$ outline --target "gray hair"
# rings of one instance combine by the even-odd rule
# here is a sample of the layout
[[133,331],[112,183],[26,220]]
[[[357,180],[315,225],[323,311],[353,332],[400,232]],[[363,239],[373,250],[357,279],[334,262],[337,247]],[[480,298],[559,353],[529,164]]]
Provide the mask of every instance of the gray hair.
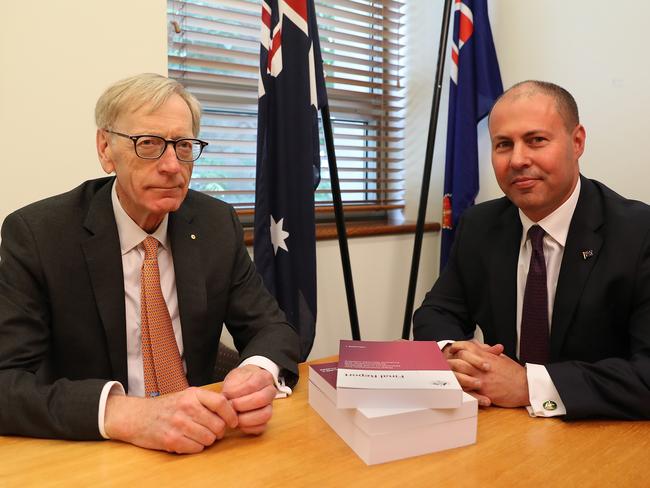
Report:
[[126,112],[136,111],[146,105],[150,105],[152,111],[157,109],[169,99],[173,94],[177,94],[188,104],[192,117],[192,129],[194,137],[198,136],[200,128],[201,107],[196,97],[189,92],[177,81],[155,73],[143,73],[119,81],[108,87],[98,99],[95,110],[95,120],[98,128],[113,129],[113,125],[119,116]]

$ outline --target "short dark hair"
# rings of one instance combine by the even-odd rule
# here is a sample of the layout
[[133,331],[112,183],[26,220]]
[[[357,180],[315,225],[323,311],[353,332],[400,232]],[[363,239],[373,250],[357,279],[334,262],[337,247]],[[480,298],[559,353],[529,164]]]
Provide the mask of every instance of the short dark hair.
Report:
[[573,96],[567,90],[556,84],[549,82],[537,80],[527,80],[516,83],[505,91],[502,95],[498,97],[493,107],[504,97],[514,91],[522,91],[529,87],[529,94],[540,92],[553,98],[555,101],[558,112],[563,119],[566,127],[568,131],[572,131],[579,122],[579,113],[577,104]]

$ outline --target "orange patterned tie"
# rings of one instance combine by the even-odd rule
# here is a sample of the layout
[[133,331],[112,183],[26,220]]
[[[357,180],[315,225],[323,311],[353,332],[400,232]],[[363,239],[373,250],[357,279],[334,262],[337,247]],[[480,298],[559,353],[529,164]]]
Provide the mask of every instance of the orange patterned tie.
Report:
[[181,359],[175,338],[170,315],[161,291],[157,252],[159,243],[154,237],[150,236],[143,241],[145,253],[141,274],[141,329],[145,387],[145,396],[150,397],[180,391],[188,387],[188,383],[184,373]]

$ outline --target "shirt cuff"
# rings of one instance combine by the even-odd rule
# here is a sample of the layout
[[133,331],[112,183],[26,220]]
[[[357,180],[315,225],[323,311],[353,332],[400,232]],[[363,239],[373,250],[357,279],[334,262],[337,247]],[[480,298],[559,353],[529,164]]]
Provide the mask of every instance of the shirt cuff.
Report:
[[110,439],[106,433],[104,428],[105,418],[105,413],[108,396],[116,394],[119,395],[125,395],[125,391],[121,383],[114,381],[110,381],[105,384],[103,388],[100,396],[98,412],[98,426],[101,436],[105,439]]
[[238,367],[244,366],[249,364],[254,365],[266,370],[272,374],[275,386],[277,390],[275,398],[284,398],[292,394],[291,388],[286,385],[284,378],[279,376],[279,369],[278,365],[269,359],[263,356],[256,355],[245,359]]
[[438,346],[441,351],[445,348],[444,347],[455,342],[454,340],[440,340],[442,341],[437,341]]
[[566,415],[566,408],[561,399],[559,393],[555,387],[548,371],[543,365],[527,363],[526,367],[529,395],[530,406],[526,407],[531,417],[550,417]]

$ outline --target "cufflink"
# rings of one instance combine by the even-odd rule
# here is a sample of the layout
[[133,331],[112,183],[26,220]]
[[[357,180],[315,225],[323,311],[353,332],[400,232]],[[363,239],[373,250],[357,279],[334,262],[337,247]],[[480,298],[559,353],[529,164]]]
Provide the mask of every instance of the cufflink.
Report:
[[197,236],[195,234],[191,234],[190,236],[192,240],[196,240]]
[[543,409],[549,411],[553,411],[557,409],[557,403],[551,400],[546,400],[542,405]]

